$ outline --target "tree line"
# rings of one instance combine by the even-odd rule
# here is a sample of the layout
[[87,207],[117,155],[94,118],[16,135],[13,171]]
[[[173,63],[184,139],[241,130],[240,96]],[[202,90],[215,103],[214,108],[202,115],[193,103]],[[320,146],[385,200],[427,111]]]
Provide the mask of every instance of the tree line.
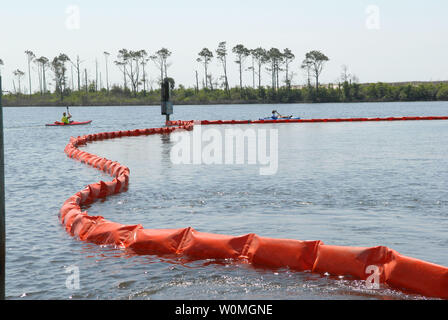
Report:
[[[270,76],[270,88],[277,90],[281,87],[281,82],[290,89],[292,80],[295,74],[290,67],[291,63],[295,60],[295,56],[290,49],[286,48],[282,51],[277,48],[265,49],[261,47],[250,49],[241,44],[239,44],[231,48],[235,58],[234,62],[238,65],[239,77],[239,89],[243,90],[243,75],[244,71],[249,71],[252,76],[252,88],[262,88],[262,71],[267,71]],[[205,82],[202,88],[214,90],[219,87],[229,93],[229,85],[227,67],[228,52],[226,42],[220,42],[217,49],[215,50],[216,58],[222,68],[222,74],[214,83],[212,75],[208,70],[208,66],[215,56],[212,51],[207,48],[203,48],[198,54],[197,62],[199,62],[203,65]],[[319,84],[319,77],[323,70],[324,65],[329,59],[327,56],[319,51],[314,50],[307,53],[300,68],[307,71],[308,79],[308,84],[310,84],[310,77],[316,78],[316,90],[318,90]],[[196,90],[200,90],[198,81],[196,84]],[[281,72],[285,74],[280,82]]]
[[[122,84],[111,84],[109,80],[109,61],[111,53],[103,51],[106,72],[105,87],[98,66],[98,59],[95,60],[95,75],[93,79],[88,78],[87,68],[83,67],[84,61],[78,56],[71,58],[63,52],[52,59],[42,56],[38,57],[30,50],[25,51],[28,73],[28,91],[21,90],[26,72],[16,68],[12,73],[13,92],[5,97],[5,103],[26,105],[26,95],[31,103],[41,103],[50,105],[68,103],[76,105],[85,105],[90,103],[103,104],[157,104],[159,100],[160,84],[167,77],[173,86],[173,98],[176,103],[261,103],[334,102],[387,101],[421,101],[448,100],[448,85],[444,83],[437,84],[433,83],[416,85],[410,84],[395,85],[382,83],[370,84],[360,84],[357,77],[349,73],[347,65],[343,65],[339,79],[336,84],[322,85],[319,81],[326,64],[330,59],[323,53],[317,50],[310,51],[305,54],[298,69],[305,74],[306,84],[302,86],[293,86],[293,79],[297,74],[291,64],[296,58],[293,52],[287,48],[281,50],[277,48],[265,49],[261,47],[251,49],[239,44],[228,50],[226,42],[220,42],[215,50],[204,48],[198,52],[196,61],[203,67],[200,86],[199,73],[195,70],[196,85],[191,89],[180,85],[176,89],[174,78],[168,76],[168,70],[171,65],[169,59],[173,53],[164,47],[150,55],[146,50],[135,50],[122,49],[117,52],[113,63],[122,75]],[[234,62],[238,68],[238,86],[231,88],[228,80],[229,50],[233,54]],[[158,70],[156,89],[148,78],[148,63],[152,63]],[[39,90],[33,93],[31,71],[32,63],[36,68]],[[221,70],[216,76],[210,70],[210,65],[215,58]],[[251,77],[253,83],[243,84],[243,76],[247,71]],[[54,91],[49,90],[47,80],[50,76],[53,81]],[[263,74],[270,76],[263,86]],[[0,72],[4,62],[0,58]],[[70,86],[67,78],[71,77]]]
[[[25,50],[27,60],[29,85],[28,92],[23,92],[22,85],[26,72],[19,69],[13,70],[13,93],[33,95],[32,87],[31,64],[35,64],[37,68],[37,76],[39,83],[39,94],[51,93],[47,86],[48,71],[53,77],[54,91],[60,95],[61,100],[71,91],[98,91],[99,80],[98,75],[98,61],[95,59],[95,79],[87,79],[87,68],[82,69],[82,61],[79,56],[71,58],[66,54],[62,53],[51,59],[44,56],[37,57],[31,50]],[[239,88],[243,90],[243,73],[247,71],[252,72],[253,88],[257,88],[256,77],[258,81],[258,88],[262,87],[262,71],[268,72],[271,78],[270,87],[278,90],[283,84],[290,88],[292,79],[295,73],[291,71],[290,64],[296,57],[288,47],[282,51],[276,48],[266,49],[260,47],[255,49],[249,49],[239,43],[231,49],[235,57],[234,63],[238,64],[239,76]],[[168,69],[171,64],[168,60],[172,53],[167,48],[162,48],[150,56],[146,50],[133,50],[123,49],[119,50],[113,62],[123,75],[121,88],[125,91],[129,89],[135,97],[140,92],[146,93],[148,89],[148,81],[147,64],[151,61],[156,65],[160,73],[158,79],[159,85],[163,79],[168,77]],[[197,62],[201,63],[204,69],[202,80],[202,89],[222,89],[229,93],[230,89],[228,78],[228,52],[226,42],[220,42],[214,52],[207,48],[203,48],[198,54]],[[329,60],[324,54],[318,51],[312,51],[306,54],[301,68],[307,70],[309,84],[311,75],[316,78],[316,90],[319,85],[319,77],[325,62]],[[216,77],[209,71],[209,65],[215,57],[223,70],[223,74]],[[104,51],[106,71],[106,92],[110,91],[108,71],[110,53]],[[68,67],[71,67],[71,88],[67,85],[68,81]],[[200,90],[198,74],[196,70],[196,92]],[[280,81],[280,72],[284,72],[284,79]],[[246,65],[248,58],[251,58],[251,65]],[[74,73],[77,80],[77,87],[75,88]],[[0,68],[4,64],[0,58]]]

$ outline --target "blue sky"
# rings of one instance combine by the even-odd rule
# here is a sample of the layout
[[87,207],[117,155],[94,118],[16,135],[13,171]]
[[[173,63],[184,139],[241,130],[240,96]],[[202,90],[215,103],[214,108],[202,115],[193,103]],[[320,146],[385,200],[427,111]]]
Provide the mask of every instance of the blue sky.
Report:
[[[448,53],[448,0],[415,1],[411,0],[342,0],[338,1],[246,0],[209,1],[197,0],[183,1],[177,0],[167,1],[149,0],[106,1],[102,0],[90,1],[79,0],[67,1],[2,1],[0,8],[0,57],[6,65],[1,68],[5,89],[12,89],[12,71],[18,68],[27,72],[27,66],[24,51],[30,49],[39,56],[43,55],[52,58],[62,52],[74,59],[78,53],[89,71],[89,77],[93,79],[95,62],[97,58],[104,81],[105,77],[103,50],[112,53],[111,62],[120,48],[143,49],[152,53],[165,46],[173,52],[169,74],[179,83],[189,86],[193,86],[195,69],[202,76],[203,70],[196,62],[197,54],[204,46],[214,51],[220,41],[227,41],[229,49],[240,42],[250,48],[262,46],[268,49],[274,47],[291,49],[296,56],[292,68],[296,74],[293,79],[294,83],[301,84],[305,82],[304,73],[298,68],[307,51],[317,49],[325,53],[330,59],[321,77],[322,82],[334,82],[340,75],[343,63],[363,82],[430,80],[448,80],[448,68],[446,60]],[[80,12],[79,29],[72,30],[65,27],[69,16],[66,11],[69,6],[76,6]],[[365,22],[373,16],[365,11],[372,5],[378,7],[379,29],[368,29]],[[234,58],[229,51],[229,75],[231,85],[238,84],[238,73]],[[122,83],[118,69],[110,64],[110,82]],[[214,60],[210,68],[215,78],[221,74],[219,65]],[[149,70],[151,79],[157,79],[157,70],[153,65]],[[32,70],[34,89],[37,89],[37,78]],[[248,72],[244,79],[246,84],[252,83]],[[268,84],[269,74],[263,73],[264,83]]]

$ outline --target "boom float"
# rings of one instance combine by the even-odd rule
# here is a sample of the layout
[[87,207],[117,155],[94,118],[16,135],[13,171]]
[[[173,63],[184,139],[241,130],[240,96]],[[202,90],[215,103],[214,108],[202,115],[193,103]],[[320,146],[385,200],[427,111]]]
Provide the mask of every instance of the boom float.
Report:
[[194,260],[205,259],[232,259],[264,268],[287,268],[298,271],[310,271],[314,273],[344,276],[349,276],[369,282],[374,274],[379,283],[386,284],[393,288],[432,297],[448,299],[448,268],[402,255],[396,251],[383,246],[373,247],[351,247],[327,245],[320,241],[305,241],[285,239],[277,239],[262,237],[252,233],[247,235],[235,236],[222,235],[200,232],[190,227],[179,229],[145,229],[140,225],[125,225],[107,220],[101,216],[89,216],[86,211],[82,211],[82,206],[101,198],[126,191],[128,186],[130,169],[116,162],[82,151],[78,147],[92,141],[122,137],[158,134],[169,134],[176,130],[192,130],[194,123],[189,121],[184,122],[172,121],[180,126],[170,127],[98,133],[71,138],[65,149],[67,156],[110,174],[114,179],[108,182],[101,181],[89,185],[66,200],[60,210],[59,218],[68,233],[80,240],[102,245],[109,245],[131,250],[137,254],[163,255],[168,254],[188,257]]
[[204,125],[236,124],[253,124],[276,123],[311,123],[334,122],[356,122],[379,121],[406,121],[429,120],[448,120],[448,116],[429,116],[427,117],[398,117],[376,118],[350,118],[316,119],[288,119],[266,120],[203,120],[193,121],[195,120],[187,121],[177,120],[171,121],[167,121],[165,125],[172,126],[177,126],[183,124],[193,123]]

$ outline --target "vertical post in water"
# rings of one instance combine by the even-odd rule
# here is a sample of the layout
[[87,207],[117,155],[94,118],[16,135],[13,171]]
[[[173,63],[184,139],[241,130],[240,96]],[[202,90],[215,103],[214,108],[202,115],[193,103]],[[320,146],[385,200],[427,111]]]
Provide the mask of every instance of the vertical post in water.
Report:
[[0,273],[0,299],[3,300],[5,299],[5,262],[6,258],[5,239],[5,202],[4,179],[4,155],[3,132],[3,118],[2,95],[2,79],[0,74]]
[[165,78],[162,83],[161,90],[161,113],[162,115],[166,115],[166,123],[167,125],[170,119],[170,115],[173,114],[173,104],[171,101],[171,84],[168,78]]

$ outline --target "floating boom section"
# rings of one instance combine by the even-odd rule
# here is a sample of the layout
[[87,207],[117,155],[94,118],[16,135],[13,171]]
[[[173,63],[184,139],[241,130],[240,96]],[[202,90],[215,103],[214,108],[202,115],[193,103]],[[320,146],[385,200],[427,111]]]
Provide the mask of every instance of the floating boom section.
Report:
[[262,237],[252,233],[240,236],[223,235],[200,232],[190,227],[179,229],[144,229],[140,224],[126,225],[110,221],[101,216],[90,216],[82,207],[96,200],[126,191],[129,183],[130,169],[116,162],[82,151],[77,147],[93,141],[123,137],[170,133],[179,130],[193,130],[193,122],[177,122],[178,127],[170,127],[98,133],[71,138],[65,149],[66,156],[80,161],[112,176],[114,180],[106,182],[102,181],[91,184],[67,199],[60,210],[59,218],[68,233],[80,240],[101,245],[108,245],[131,250],[137,254],[152,255],[174,255],[187,257],[194,260],[207,259],[231,259],[251,264],[256,267],[271,268],[288,268],[292,270],[339,276],[351,276],[369,283],[386,284],[394,288],[427,296],[448,299],[448,268],[402,255],[392,249],[382,246],[368,248],[325,245],[322,241],[305,241],[286,239],[278,239]]
[[311,123],[334,122],[358,122],[381,121],[401,121],[434,120],[448,120],[448,116],[428,116],[426,117],[398,117],[376,118],[350,118],[316,119],[288,119],[266,120],[196,120],[186,121],[180,120],[168,121],[165,125],[172,126],[176,126],[183,125],[194,122],[195,124],[208,125],[233,124],[254,124],[277,123]]

